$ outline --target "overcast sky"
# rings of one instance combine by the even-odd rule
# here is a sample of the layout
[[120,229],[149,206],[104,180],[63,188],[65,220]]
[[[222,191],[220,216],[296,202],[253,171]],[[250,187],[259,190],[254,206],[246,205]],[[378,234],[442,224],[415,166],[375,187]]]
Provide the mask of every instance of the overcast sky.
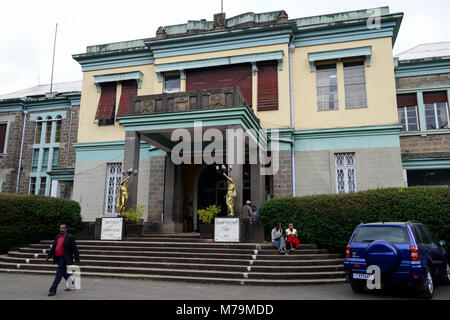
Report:
[[[212,19],[214,13],[220,13],[220,0],[165,0],[161,1],[141,0],[60,0],[56,1],[46,0],[3,0],[0,7],[0,95],[37,85],[50,83],[55,23],[58,27],[54,76],[54,83],[81,80],[82,76],[80,65],[72,58],[72,54],[85,53],[86,46],[114,42],[154,37],[156,30],[160,26],[186,23],[187,20]],[[227,18],[246,12],[260,13],[285,9],[290,19],[346,11],[384,6],[390,6],[390,13],[403,12],[404,17],[394,49],[394,54],[404,51],[420,43],[450,41],[450,1],[446,0],[323,0],[223,0]]]

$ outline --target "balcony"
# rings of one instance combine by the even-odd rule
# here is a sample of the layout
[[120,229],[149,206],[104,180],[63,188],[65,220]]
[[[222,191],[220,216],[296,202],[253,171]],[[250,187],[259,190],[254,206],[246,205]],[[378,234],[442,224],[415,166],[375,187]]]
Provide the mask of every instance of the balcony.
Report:
[[253,112],[252,108],[248,106],[247,102],[240,91],[238,87],[225,88],[184,92],[156,94],[156,95],[135,96],[131,98],[130,115],[137,115],[161,113],[181,112],[186,111],[205,110],[218,109],[247,106],[249,111]]

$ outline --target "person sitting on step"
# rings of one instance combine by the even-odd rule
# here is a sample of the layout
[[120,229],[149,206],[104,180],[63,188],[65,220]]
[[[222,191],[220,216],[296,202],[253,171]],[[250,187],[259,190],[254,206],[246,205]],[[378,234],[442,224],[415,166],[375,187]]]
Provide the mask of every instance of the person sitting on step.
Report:
[[285,232],[286,238],[286,243],[289,250],[290,247],[290,251],[295,250],[294,247],[297,249],[299,248],[299,244],[300,244],[298,237],[297,230],[293,228],[293,223],[289,223],[288,228]]
[[272,245],[276,248],[278,249],[280,254],[287,254],[286,251],[286,246],[284,236],[282,232],[282,227],[280,222],[276,222],[276,227],[272,229],[271,235],[272,239]]

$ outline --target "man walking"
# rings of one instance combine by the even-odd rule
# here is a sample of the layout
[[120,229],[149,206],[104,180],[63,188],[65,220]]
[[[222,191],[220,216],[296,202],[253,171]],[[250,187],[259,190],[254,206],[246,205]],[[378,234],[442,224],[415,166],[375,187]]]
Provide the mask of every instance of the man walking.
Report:
[[[60,225],[60,233],[55,239],[53,244],[46,259],[47,262],[51,258],[53,258],[53,264],[57,263],[58,265],[55,278],[53,283],[49,291],[48,295],[53,296],[56,294],[57,288],[63,276],[67,282],[70,276],[67,272],[67,265],[73,265],[73,258],[75,257],[76,265],[80,262],[77,245],[76,245],[74,236],[68,233],[67,234],[68,228],[67,224],[64,223]],[[69,291],[72,289],[68,288],[64,291]],[[72,285],[74,285],[74,280],[72,280]]]

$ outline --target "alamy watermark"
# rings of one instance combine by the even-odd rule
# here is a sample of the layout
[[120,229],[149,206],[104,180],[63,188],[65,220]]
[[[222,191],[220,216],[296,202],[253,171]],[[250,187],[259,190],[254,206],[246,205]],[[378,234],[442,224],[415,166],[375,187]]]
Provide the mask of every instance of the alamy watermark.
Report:
[[[276,128],[269,131],[251,129],[245,130],[241,128],[228,128],[222,131],[216,128],[211,128],[203,129],[202,121],[195,121],[194,126],[193,133],[187,129],[181,128],[174,130],[171,135],[171,141],[176,142],[171,152],[171,159],[174,164],[225,164],[260,164],[260,175],[273,175],[277,173],[279,169],[279,132]],[[248,151],[248,161],[246,161],[246,151]],[[270,145],[267,143],[270,139]]]
[[74,289],[79,290],[81,289],[81,270],[79,266],[75,265],[71,265],[67,266],[67,271],[70,275],[70,276],[66,281],[67,288],[74,290]]

